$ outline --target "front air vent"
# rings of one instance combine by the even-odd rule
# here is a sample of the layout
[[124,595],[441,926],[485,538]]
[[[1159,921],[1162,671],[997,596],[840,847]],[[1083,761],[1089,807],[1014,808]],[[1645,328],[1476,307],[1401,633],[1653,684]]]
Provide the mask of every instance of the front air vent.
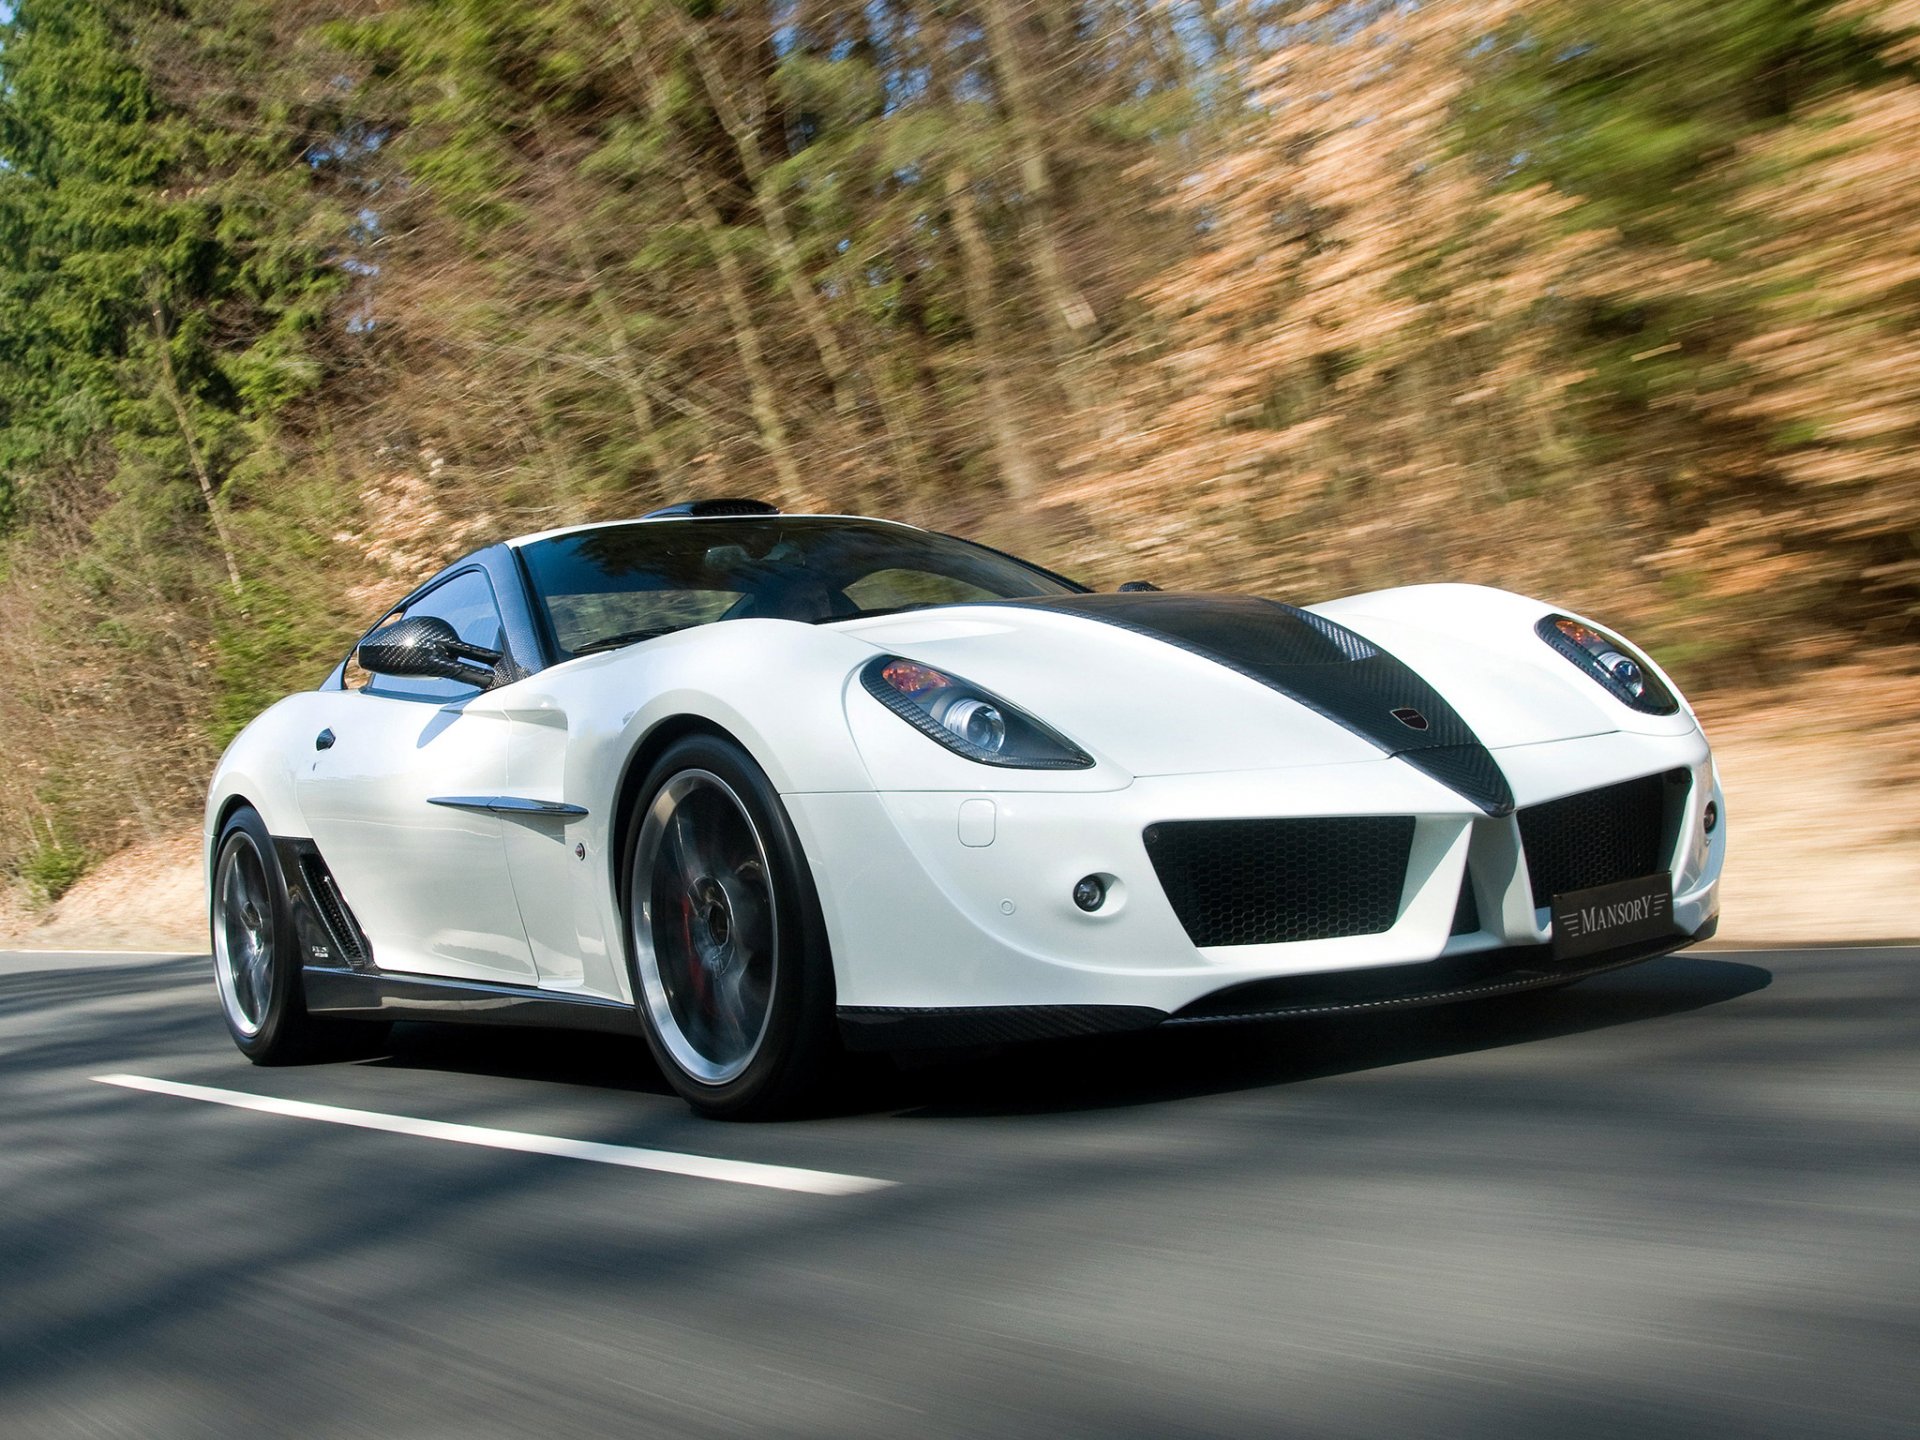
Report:
[[1548,907],[1554,895],[1587,889],[1658,873],[1668,867],[1672,848],[1668,828],[1668,776],[1652,775],[1520,809],[1517,816],[1536,909]]
[[1411,816],[1164,821],[1148,827],[1143,838],[1160,883],[1193,944],[1200,947],[1287,943],[1384,932],[1397,921],[1416,821]]

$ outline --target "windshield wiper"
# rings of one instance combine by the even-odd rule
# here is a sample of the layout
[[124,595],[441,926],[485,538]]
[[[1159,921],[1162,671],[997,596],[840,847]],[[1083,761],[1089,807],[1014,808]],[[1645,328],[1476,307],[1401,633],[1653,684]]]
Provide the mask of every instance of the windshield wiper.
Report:
[[597,639],[573,648],[571,653],[574,658],[582,656],[620,648],[671,633],[686,627],[673,625],[626,631]]

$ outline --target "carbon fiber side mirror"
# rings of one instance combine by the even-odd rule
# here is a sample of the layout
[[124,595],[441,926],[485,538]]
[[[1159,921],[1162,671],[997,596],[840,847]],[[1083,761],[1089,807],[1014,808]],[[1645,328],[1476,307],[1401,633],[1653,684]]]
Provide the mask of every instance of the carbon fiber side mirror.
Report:
[[436,616],[419,616],[398,620],[373,631],[362,640],[356,652],[359,663],[372,673],[396,677],[433,677],[450,679],[484,688],[493,682],[500,653],[462,642],[450,623]]

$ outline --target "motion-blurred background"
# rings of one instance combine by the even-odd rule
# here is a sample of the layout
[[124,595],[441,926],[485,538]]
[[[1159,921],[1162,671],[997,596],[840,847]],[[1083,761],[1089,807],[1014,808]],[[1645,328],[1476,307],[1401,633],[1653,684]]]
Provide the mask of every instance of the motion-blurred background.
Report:
[[[1461,579],[1537,593],[1628,629],[1697,696],[1728,771],[1752,903],[1810,924],[1920,888],[1914,829],[1920,698],[1920,4],[1915,0],[1434,0],[1412,3],[813,0],[14,0],[0,12],[0,865],[32,907],[126,847],[163,840],[186,874],[203,780],[224,740],[280,693],[314,683],[379,609],[456,552],[502,535],[720,493],[896,517],[989,540],[1094,582],[1252,590],[1302,602],[1389,584]],[[1899,934],[1903,921],[1872,908],[1855,926]]]

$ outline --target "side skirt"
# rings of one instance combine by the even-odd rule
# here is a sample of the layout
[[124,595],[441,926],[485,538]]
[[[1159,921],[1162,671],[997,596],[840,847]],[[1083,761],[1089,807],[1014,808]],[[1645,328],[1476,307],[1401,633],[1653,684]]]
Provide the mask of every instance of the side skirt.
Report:
[[459,980],[397,975],[310,965],[302,970],[308,1012],[330,1018],[400,1021],[411,1020],[574,1029],[638,1036],[643,1034],[638,1014],[631,1005],[593,997],[569,997],[522,987]]

